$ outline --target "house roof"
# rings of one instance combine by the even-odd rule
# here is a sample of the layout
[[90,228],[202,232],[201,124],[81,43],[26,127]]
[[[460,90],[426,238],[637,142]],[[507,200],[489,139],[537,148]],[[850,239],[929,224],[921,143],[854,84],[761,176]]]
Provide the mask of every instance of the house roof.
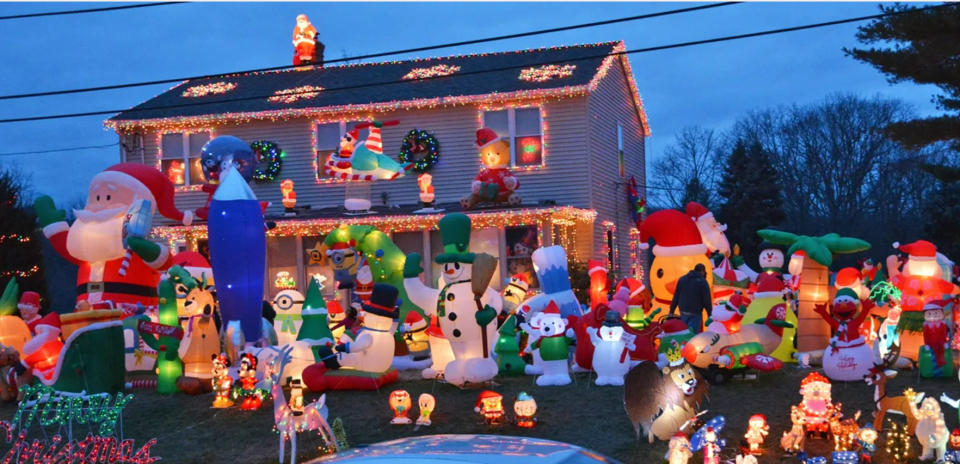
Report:
[[[629,73],[629,64],[626,55],[606,55],[624,50],[623,42],[604,43],[433,58],[253,73],[186,81],[157,96],[112,117],[104,123],[120,131],[134,128],[199,127],[220,123],[264,119],[274,120],[362,111],[388,111],[403,108],[417,108],[533,98],[559,98],[585,94],[595,89],[615,60],[621,59]],[[521,69],[541,67],[545,63],[574,67],[569,75],[542,81],[521,80]],[[438,66],[458,69],[451,76],[427,80],[403,79],[415,69],[426,70]],[[268,99],[280,92],[301,92],[312,90],[306,86],[323,88],[310,98]],[[649,132],[643,107],[631,74],[628,79],[642,125]]]

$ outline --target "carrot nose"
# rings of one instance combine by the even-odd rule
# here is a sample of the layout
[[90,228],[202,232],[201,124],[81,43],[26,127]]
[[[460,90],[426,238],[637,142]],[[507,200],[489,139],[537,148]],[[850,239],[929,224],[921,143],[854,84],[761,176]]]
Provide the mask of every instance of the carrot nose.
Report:
[[675,293],[676,287],[678,282],[678,278],[666,284],[665,287],[666,289],[671,295]]
[[688,343],[683,346],[681,350],[681,354],[688,363],[695,363],[697,355],[696,350],[692,344]]
[[454,269],[449,269],[445,270],[445,273],[449,275],[451,275],[456,272],[455,271]]

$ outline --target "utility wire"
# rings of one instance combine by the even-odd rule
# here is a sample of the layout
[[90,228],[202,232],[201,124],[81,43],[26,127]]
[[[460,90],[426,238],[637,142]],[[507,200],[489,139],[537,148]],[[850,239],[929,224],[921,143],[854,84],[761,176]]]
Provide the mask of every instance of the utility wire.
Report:
[[[710,9],[738,4],[743,2],[724,2],[713,4],[608,20],[540,30],[486,38],[406,49],[331,60],[326,60],[325,64],[337,63],[383,57],[393,55],[426,51],[445,48],[477,44],[586,28],[659,17]],[[0,96],[0,100],[4,100],[70,94],[109,90],[182,82],[181,81],[220,78],[234,75],[291,69],[300,67],[296,65],[285,65],[281,66],[216,74],[132,83],[111,85],[85,88]]]
[[[765,31],[696,41],[601,54],[573,59],[558,60],[459,73],[446,76],[435,76],[406,80],[397,80],[325,89],[323,93],[400,84],[437,79],[449,79],[473,75],[537,66],[568,63],[612,56],[627,55],[672,49],[758,37],[798,31],[900,15],[954,6],[949,3],[906,11],[873,15]],[[143,108],[136,108],[53,115],[5,119],[0,119],[0,123],[7,123],[59,119],[121,113],[130,113],[236,102],[270,98],[272,94],[217,101],[198,102]],[[306,90],[287,94],[287,96],[313,92]]]
[[53,16],[79,14],[103,12],[132,9],[180,4],[189,2],[159,2],[155,3],[148,3],[120,6],[97,8],[78,10],[73,10],[50,12],[4,16],[0,16],[0,20],[9,20]]
[[118,146],[119,142],[116,142],[111,144],[105,145],[91,146],[73,147],[57,149],[38,151],[22,152],[0,153],[0,156],[14,156],[21,155],[40,154],[60,152],[76,151],[80,150],[93,149],[100,149]]

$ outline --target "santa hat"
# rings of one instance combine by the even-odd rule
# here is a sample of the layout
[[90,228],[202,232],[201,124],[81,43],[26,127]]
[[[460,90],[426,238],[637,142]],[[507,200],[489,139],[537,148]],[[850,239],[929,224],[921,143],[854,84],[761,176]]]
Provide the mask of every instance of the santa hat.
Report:
[[[960,438],[960,428],[954,428],[951,433],[951,436]],[[868,425],[870,425],[869,423],[868,421]]]
[[671,257],[705,255],[708,251],[702,240],[700,233],[692,219],[679,211],[670,209],[658,211],[650,215],[641,225],[640,234],[641,248],[645,249],[649,247],[648,242],[652,237],[657,243],[653,250],[654,256]]
[[944,310],[953,301],[946,299],[941,299],[939,300],[933,300],[926,303],[923,308],[924,311],[937,310]]
[[936,259],[937,249],[933,243],[923,240],[918,240],[910,244],[902,245],[898,242],[896,242],[892,246],[909,255],[909,259],[921,261],[932,261]]
[[830,384],[829,380],[818,372],[812,372],[801,381],[801,388],[809,384],[818,382],[823,383]]
[[52,312],[39,320],[36,324],[35,329],[38,333],[46,330],[54,330],[57,332],[61,332],[61,322],[59,314]]
[[498,393],[492,391],[486,390],[481,393],[478,398],[477,402],[475,406],[475,411],[479,412],[484,400],[489,399],[502,399],[502,395]]
[[512,277],[508,280],[508,285],[513,286],[520,288],[526,292],[529,288],[529,280],[525,274],[517,274]]
[[328,314],[343,314],[344,310],[339,301],[337,300],[332,300],[327,302],[326,302]]
[[420,329],[424,329],[427,325],[425,320],[418,312],[414,311],[410,311],[404,320],[405,324],[410,326],[410,330],[417,331]]
[[556,317],[560,317],[560,311],[558,305],[551,299],[546,308],[543,312],[544,315],[549,316],[556,315]]
[[101,183],[119,185],[133,190],[139,199],[150,201],[155,210],[168,219],[180,221],[185,225],[191,225],[193,218],[193,213],[189,211],[180,212],[174,203],[175,188],[170,179],[154,167],[139,163],[128,162],[119,164],[109,167],[93,177],[90,184]]
[[30,308],[32,307],[39,308],[40,304],[40,296],[37,292],[27,291],[22,294],[18,306],[17,304],[18,309],[23,310],[26,308]]
[[173,264],[181,267],[190,273],[195,278],[200,279],[204,277],[209,280],[212,279],[213,275],[211,266],[205,257],[198,252],[190,252],[177,253],[173,258]]
[[705,207],[698,203],[694,202],[689,202],[686,206],[686,213],[692,220],[697,221],[704,219],[714,218],[714,214]]
[[835,286],[839,288],[852,287],[861,282],[861,272],[855,268],[847,267],[849,268],[844,268],[837,272],[835,282]]
[[646,288],[643,283],[635,279],[631,278],[624,278],[617,284],[616,291],[618,291],[622,288],[626,287],[628,289],[629,293],[630,300],[634,300],[634,298],[638,297]]
[[483,127],[476,132],[476,138],[475,145],[478,149],[482,149],[495,143],[501,140],[502,138],[498,136],[496,132],[492,129],[485,127]]
[[355,240],[350,240],[347,242],[336,242],[330,246],[326,252],[327,255],[330,256],[332,255],[334,251],[339,251],[353,248],[355,245]]
[[689,327],[678,318],[670,318],[663,321],[660,326],[662,330],[662,333],[657,335],[658,338],[666,337],[689,333]]
[[730,296],[729,300],[725,303],[728,309],[734,312],[739,312],[740,306],[745,306],[743,296],[740,292],[737,292]]
[[672,439],[687,441],[689,440],[686,434],[685,434],[681,432],[678,432],[672,436]]
[[766,298],[782,298],[785,290],[785,283],[778,277],[776,275],[763,273],[759,275],[757,279],[757,289],[753,296],[755,299]]

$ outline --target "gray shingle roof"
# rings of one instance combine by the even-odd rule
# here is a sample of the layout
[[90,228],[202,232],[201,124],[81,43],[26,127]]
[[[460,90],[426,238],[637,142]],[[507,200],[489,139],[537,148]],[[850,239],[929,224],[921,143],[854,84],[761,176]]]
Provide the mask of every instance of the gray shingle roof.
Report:
[[[612,52],[619,42],[551,48],[492,54],[481,54],[358,65],[334,66],[303,71],[295,70],[259,73],[188,81],[109,119],[116,122],[284,110],[335,107],[440,98],[555,89],[571,86],[585,86],[594,78],[603,61],[602,55]],[[535,66],[541,63],[568,62],[577,66],[571,76],[540,82],[519,80],[520,68],[421,81],[406,81],[401,78],[414,68],[427,68],[441,64],[459,66],[462,73],[509,67]],[[310,99],[301,99],[292,103],[269,102],[266,97],[278,91],[310,85],[330,89],[395,81],[397,83],[337,91],[325,91]],[[182,93],[189,87],[217,82],[235,83],[237,87],[226,93],[195,98],[182,97]],[[151,109],[174,105],[202,103],[208,104],[175,108]]]

